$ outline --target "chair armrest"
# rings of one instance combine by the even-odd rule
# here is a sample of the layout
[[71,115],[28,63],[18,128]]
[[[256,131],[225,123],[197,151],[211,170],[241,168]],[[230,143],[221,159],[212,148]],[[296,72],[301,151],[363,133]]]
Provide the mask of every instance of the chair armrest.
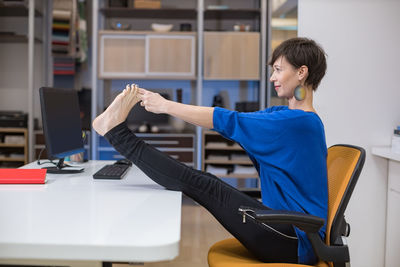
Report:
[[345,263],[350,261],[349,250],[347,245],[331,245],[329,246],[325,244],[317,233],[306,233],[308,238],[311,242],[314,251],[318,258],[324,261],[334,262],[336,264],[333,266],[345,266],[344,262]]
[[244,217],[245,222],[245,216],[248,216],[257,222],[262,223],[291,224],[297,227],[306,233],[318,258],[323,261],[327,261],[337,263],[342,263],[349,262],[349,253],[348,246],[346,245],[328,246],[323,242],[318,233],[320,229],[324,224],[325,220],[319,217],[298,212],[291,211],[271,210],[263,210],[240,206],[239,211]]
[[293,224],[301,230],[305,232],[313,233],[317,233],[324,224],[325,220],[319,217],[298,212],[291,211],[269,210],[254,210],[254,217],[257,221],[267,223]]

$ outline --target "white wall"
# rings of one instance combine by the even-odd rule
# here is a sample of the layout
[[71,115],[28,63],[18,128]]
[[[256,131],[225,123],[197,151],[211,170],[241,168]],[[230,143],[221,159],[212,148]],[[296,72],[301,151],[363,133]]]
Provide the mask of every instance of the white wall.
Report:
[[395,126],[400,124],[400,87],[399,83],[400,73],[400,0],[299,0],[299,36],[311,37],[323,46],[328,55],[328,72],[316,94],[315,105],[325,125],[327,144],[346,143],[362,146],[368,151],[365,165],[346,212],[346,218],[351,225],[351,235],[349,239],[350,253],[352,266],[384,266],[385,225],[387,176],[387,162],[370,154],[373,145],[390,145],[391,135]]
[[[0,110],[5,111],[23,111],[28,113],[28,43],[4,43],[0,45]],[[44,86],[42,76],[44,75],[42,53],[42,44],[35,44],[34,73],[34,118],[40,118],[40,110],[39,95],[38,91],[39,87]]]

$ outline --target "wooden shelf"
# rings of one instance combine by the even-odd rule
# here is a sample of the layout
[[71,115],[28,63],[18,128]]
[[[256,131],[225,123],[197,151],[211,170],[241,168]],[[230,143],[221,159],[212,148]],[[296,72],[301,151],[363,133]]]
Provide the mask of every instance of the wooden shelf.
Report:
[[123,76],[125,75],[122,75],[116,78],[102,78],[102,80],[131,80],[133,79],[137,81],[144,80],[174,80],[179,81],[183,80],[188,81],[195,81],[196,79],[196,77],[190,76],[173,76],[175,77],[167,76],[159,76],[153,77],[145,76],[147,77],[129,75]]
[[204,13],[204,18],[207,19],[253,19],[257,16],[260,16],[260,9],[206,9]]
[[207,160],[207,159],[203,162],[206,164],[210,164],[227,165],[237,164],[242,165],[253,165],[253,162],[250,160]]
[[132,18],[132,17],[139,18],[154,18],[175,19],[173,20],[180,19],[196,19],[197,13],[196,9],[186,9],[172,8],[150,9],[142,9],[122,7],[107,7],[105,8],[100,8],[100,12],[104,14],[106,18],[107,17],[111,17]]
[[[2,35],[0,33],[0,43],[28,43],[28,37],[24,35],[16,35],[12,34]],[[41,43],[43,42],[39,39],[37,38],[33,38],[35,39],[35,43]]]
[[146,35],[150,34],[165,35],[167,36],[170,35],[177,36],[175,35],[190,36],[196,36],[196,32],[191,31],[191,32],[172,31],[166,32],[158,32],[150,30],[145,31],[135,30],[129,30],[125,31],[119,30],[101,30],[97,32],[101,35],[107,34],[108,35],[112,34],[119,35],[129,35],[127,36],[134,35]]
[[10,128],[6,127],[1,127],[0,129],[0,133],[4,132],[7,133],[24,133],[28,130],[25,128],[16,128],[8,127]]
[[[245,153],[244,149],[237,144],[232,141],[225,138],[217,132],[213,131],[205,130],[203,133],[202,164],[202,170],[206,171],[208,165],[219,165],[222,167],[227,169],[228,174],[223,175],[216,173],[215,175],[220,178],[245,179],[258,178],[259,176],[255,169],[247,170],[250,172],[256,172],[254,173],[235,173],[229,172],[235,169],[236,165],[244,165],[248,168],[253,166],[253,162],[248,157]],[[222,156],[225,158],[219,159],[217,157],[214,159],[207,159],[208,156],[214,155],[218,156]],[[216,145],[210,144],[207,145],[208,141],[209,142],[221,143]],[[233,155],[237,154],[241,156],[236,160]]]
[[253,174],[238,174],[230,173],[232,174],[224,175],[216,175],[217,177],[222,178],[228,178],[245,179],[253,178],[257,178],[260,176],[257,173]]
[[0,157],[0,163],[1,161],[14,162],[25,162],[25,158],[24,157],[20,157],[16,158],[18,157],[13,158],[9,157]]
[[239,78],[235,79],[231,78],[204,78],[205,81],[254,81],[256,82],[261,80],[259,79],[249,79]]
[[[24,144],[17,144],[5,143],[2,139],[0,145],[1,151],[0,162],[19,162],[21,166],[28,163],[28,130],[25,128],[21,128],[1,127],[0,130],[1,136],[13,135],[22,136],[24,137]],[[7,156],[14,154],[21,154],[21,157],[13,157]]]
[[212,145],[206,145],[205,148],[207,150],[220,150],[225,151],[223,150],[236,151],[243,151],[243,148],[238,145],[229,146],[229,145],[224,146]]
[[0,143],[0,147],[9,147],[16,148],[20,147],[22,148],[26,146],[23,144],[12,144]]
[[204,131],[204,134],[207,135],[220,135],[220,134],[214,131],[211,131],[208,130]]
[[[29,11],[27,6],[21,5],[17,5],[15,6],[0,6],[0,16],[7,17],[25,17],[29,15]],[[35,9],[35,17],[40,17],[43,15],[42,14],[39,10]]]

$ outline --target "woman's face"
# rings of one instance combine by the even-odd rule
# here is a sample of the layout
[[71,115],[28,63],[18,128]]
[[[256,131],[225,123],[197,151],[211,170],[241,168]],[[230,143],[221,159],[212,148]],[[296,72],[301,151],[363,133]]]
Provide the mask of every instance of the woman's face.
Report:
[[285,98],[292,98],[294,93],[294,89],[298,86],[300,82],[297,69],[287,61],[285,57],[279,57],[273,64],[272,69],[273,67],[273,72],[269,80],[274,83],[274,86],[277,93],[278,97]]

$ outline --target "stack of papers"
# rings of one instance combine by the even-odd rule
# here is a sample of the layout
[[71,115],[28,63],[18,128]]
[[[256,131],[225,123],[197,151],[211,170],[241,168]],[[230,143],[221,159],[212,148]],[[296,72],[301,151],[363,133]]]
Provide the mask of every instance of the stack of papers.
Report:
[[223,167],[218,167],[211,165],[207,165],[206,170],[206,171],[215,175],[227,175],[228,173],[228,169]]
[[245,166],[239,165],[235,165],[234,167],[233,174],[257,174],[257,171],[255,167],[251,166]]
[[225,142],[208,142],[207,141],[206,146],[221,147],[227,147],[227,143]]
[[24,136],[14,135],[6,135],[4,138],[4,143],[7,144],[25,144],[25,138]]

